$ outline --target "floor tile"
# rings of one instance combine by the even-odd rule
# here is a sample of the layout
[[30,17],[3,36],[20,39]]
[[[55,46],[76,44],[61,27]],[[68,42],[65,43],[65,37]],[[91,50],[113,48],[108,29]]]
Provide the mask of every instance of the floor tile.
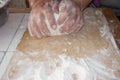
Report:
[[1,28],[0,26],[0,51],[6,51],[8,47],[9,46],[12,39],[17,30],[20,23],[24,15],[24,13],[11,13],[9,16],[8,20],[5,25],[4,24]]
[[2,61],[4,56],[5,52],[0,52],[0,65]]
[[23,35],[26,30],[28,21],[28,14],[26,14],[17,32],[12,42],[9,47],[8,51],[15,51],[16,48],[19,43],[20,42]]
[[26,13],[24,17],[20,26],[20,28],[26,28],[28,24],[29,14]]
[[6,52],[6,53],[3,60],[2,61],[1,65],[0,66],[0,80],[1,78],[2,77],[4,73],[7,68],[7,66],[8,66],[11,59],[14,53],[15,52]]

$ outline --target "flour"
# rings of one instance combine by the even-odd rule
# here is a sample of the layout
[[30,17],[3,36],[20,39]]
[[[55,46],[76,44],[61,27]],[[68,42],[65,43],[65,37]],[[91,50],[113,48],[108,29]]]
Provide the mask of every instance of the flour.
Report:
[[[112,44],[117,51],[118,54],[119,52],[118,51],[118,47],[117,46],[114,38],[111,32],[110,31],[110,27],[109,29],[108,23],[106,19],[101,11],[97,11],[95,12],[98,17],[99,15],[98,20],[99,20],[97,24],[100,24],[102,26],[98,29],[101,29],[99,30],[100,32],[100,36],[105,38],[106,39],[110,39],[112,43]],[[103,19],[101,21],[101,16]],[[112,20],[112,22],[113,22],[113,21]]]
[[103,16],[103,14],[100,10],[96,10],[95,13],[96,15]]
[[[18,61],[16,65],[17,66],[15,67],[20,66],[22,67],[17,69],[19,70],[16,70],[21,74],[17,74],[14,78],[11,79],[18,80],[30,80],[28,79],[35,80],[75,80],[73,79],[80,80],[93,80],[91,76],[90,72],[87,65],[86,64],[83,59],[81,59],[78,61],[72,58],[68,57],[65,55],[60,55],[58,59],[50,59],[49,61],[42,63],[44,62],[34,61],[29,60],[31,59],[26,58],[21,62],[22,61]],[[13,74],[11,71],[11,75]],[[10,76],[9,74],[8,77]],[[11,67],[10,69],[12,69]]]
[[[9,73],[8,74],[7,79],[4,80],[9,80],[9,78],[9,77],[13,77],[10,79],[15,80],[97,80],[99,78],[101,80],[106,80],[106,78],[109,79],[116,80],[120,80],[114,74],[114,70],[111,69],[106,67],[104,64],[95,59],[94,58],[94,57],[89,58],[89,57],[75,59],[67,56],[64,53],[63,55],[59,55],[59,57],[57,58],[50,58],[51,57],[47,55],[45,56],[48,57],[49,60],[47,61],[43,61],[43,62],[31,60],[32,59],[26,58],[22,59],[22,61],[17,61],[15,65],[15,63],[12,65],[21,66],[16,69],[18,70],[15,70],[12,66],[7,69],[12,71]],[[18,72],[14,74],[14,71]],[[115,63],[113,60],[113,64]],[[15,75],[14,76],[14,77],[11,76]],[[20,54],[22,54],[21,52]]]
[[[98,29],[101,29],[99,30],[100,32],[100,36],[105,38],[106,39],[110,39],[112,43],[112,44],[116,49],[118,51],[118,48],[112,34],[110,31],[107,20],[106,19],[101,11],[96,11],[96,15],[99,16],[98,19],[99,20],[97,24],[100,24],[102,26]],[[101,16],[103,19],[101,21]],[[116,52],[118,53],[120,52]]]
[[[48,80],[120,80],[120,75],[118,74],[120,69],[119,66],[120,66],[119,62],[120,62],[119,58],[119,54],[117,54],[117,47],[116,45],[113,37],[109,30],[109,28],[107,22],[104,22],[103,24],[102,20],[100,20],[95,23],[95,17],[90,15],[90,13],[88,18],[87,15],[85,19],[89,19],[90,17],[90,20],[87,20],[89,24],[90,22],[92,25],[88,27],[92,28],[98,32],[97,39],[99,44],[98,45],[93,43],[92,41],[89,42],[90,39],[88,35],[86,39],[86,36],[82,34],[83,44],[85,39],[86,45],[80,44],[80,40],[82,44],[82,40],[78,38],[74,38],[77,36],[73,34],[72,35],[73,38],[65,38],[54,40],[54,39],[48,43],[47,42],[43,44],[40,48],[37,47],[37,50],[33,50],[34,49],[32,48],[37,46],[31,45],[28,46],[33,46],[30,48],[35,52],[30,52],[28,47],[27,51],[23,53],[19,51],[18,53],[16,52],[12,61],[10,64],[10,66],[8,67],[3,79],[2,80]],[[99,12],[96,13],[98,19],[103,18],[101,17],[103,15]],[[22,45],[22,49],[24,47],[24,48],[27,46],[25,45]],[[86,29],[84,34],[87,34],[87,30]],[[58,45],[62,45],[60,47],[56,46]],[[53,46],[57,47],[52,49],[51,47],[55,47]],[[59,49],[59,53],[56,52],[58,52],[57,49]],[[101,24],[99,27],[97,26],[100,24]],[[64,47],[64,45],[66,46],[67,44],[67,47]],[[25,44],[28,44],[26,41]],[[90,21],[91,19],[92,17],[92,21]],[[93,35],[94,37],[94,33],[92,33]],[[71,49],[71,53],[69,53],[70,51]],[[92,42],[91,44],[88,43]],[[86,27],[82,28],[85,29],[85,28]],[[77,41],[78,43],[78,44],[76,43]],[[93,45],[93,46],[91,45],[92,43]],[[99,14],[101,15],[100,17]],[[79,34],[80,35],[83,33]],[[43,43],[38,43],[41,44]],[[77,44],[75,45],[72,44]],[[80,46],[77,45],[79,44]],[[77,55],[75,56],[72,55]]]
[[106,39],[110,38],[109,32],[110,34],[108,26],[104,24],[103,27],[100,28],[100,30],[101,36],[106,38]]
[[6,5],[6,3],[10,2],[8,1],[10,0],[0,0],[0,8],[1,8]]
[[111,50],[108,48],[102,47],[104,48],[102,48],[96,52],[100,53],[105,56],[110,56],[110,54],[108,54]]

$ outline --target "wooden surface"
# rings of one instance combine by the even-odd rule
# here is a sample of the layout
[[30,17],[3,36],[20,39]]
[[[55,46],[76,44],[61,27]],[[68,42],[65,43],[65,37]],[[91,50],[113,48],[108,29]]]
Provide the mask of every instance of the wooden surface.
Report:
[[29,8],[8,8],[9,12],[12,13],[30,13],[31,9]]
[[103,8],[103,12],[107,20],[112,33],[113,33],[113,35],[120,50],[120,22],[113,12],[111,11],[113,10],[105,8],[104,10]]
[[12,7],[16,8],[15,7],[19,8],[23,7],[26,8],[27,6],[27,5],[26,1],[28,0],[10,0],[9,6]]
[[[120,50],[120,22],[116,16],[112,11],[111,9],[105,8],[98,8],[103,10],[103,14],[104,14],[107,20],[110,27],[111,31],[113,34],[117,44]],[[23,12],[28,13],[29,13],[31,9],[29,8],[9,8],[9,11],[12,13],[25,13]]]
[[[69,34],[71,35],[58,36],[43,38],[40,40],[30,36],[28,32],[28,31],[25,33],[19,44],[17,48],[17,52],[15,52],[3,77],[1,80],[6,80],[6,78],[10,80],[22,80],[21,77],[26,80],[35,80],[37,75],[38,79],[44,80],[41,74],[46,73],[45,77],[50,77],[48,76],[54,75],[50,78],[47,79],[52,80],[58,80],[58,78],[60,78],[59,80],[68,80],[69,77],[73,77],[70,79],[74,80],[82,80],[76,78],[74,79],[73,74],[77,75],[84,72],[82,71],[84,70],[79,70],[80,68],[84,69],[86,74],[87,74],[85,79],[82,78],[84,80],[88,80],[86,79],[93,80],[93,79],[100,80],[119,80],[120,78],[120,66],[120,56],[118,52],[118,50],[113,38],[109,30],[108,23],[105,18],[101,11],[102,10],[85,9],[88,10],[83,13],[85,26],[77,33]],[[62,73],[66,78],[61,79],[60,75],[57,74],[63,72],[65,73]],[[66,67],[65,65],[65,69],[60,69],[64,66],[62,66],[63,63],[69,65]],[[27,76],[32,76],[34,75],[36,77],[29,77]],[[58,75],[59,76],[57,78],[56,75]],[[80,75],[80,77],[84,77],[82,76]]]

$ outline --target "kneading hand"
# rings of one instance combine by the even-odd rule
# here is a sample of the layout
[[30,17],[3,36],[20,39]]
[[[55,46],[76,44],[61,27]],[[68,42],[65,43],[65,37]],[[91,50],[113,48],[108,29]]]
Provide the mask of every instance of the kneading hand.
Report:
[[28,24],[28,28],[31,35],[35,37],[40,38],[44,36],[50,36],[59,35],[68,34],[70,33],[79,31],[83,23],[82,19],[81,10],[78,4],[76,3],[72,0],[42,0],[44,1],[36,0],[29,0],[32,10],[31,11]]

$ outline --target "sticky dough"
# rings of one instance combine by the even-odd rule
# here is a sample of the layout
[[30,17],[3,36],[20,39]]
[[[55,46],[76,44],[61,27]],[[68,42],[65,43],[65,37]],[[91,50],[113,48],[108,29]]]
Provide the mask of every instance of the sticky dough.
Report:
[[120,55],[117,47],[113,37],[109,30],[108,24],[101,10],[86,9],[84,13],[84,16],[85,24],[81,31],[77,33],[69,34],[71,35],[60,36],[56,36],[52,37],[44,38],[40,40],[33,38],[29,36],[28,32],[25,32],[25,33],[12,58],[6,71],[1,80],[120,80]]

